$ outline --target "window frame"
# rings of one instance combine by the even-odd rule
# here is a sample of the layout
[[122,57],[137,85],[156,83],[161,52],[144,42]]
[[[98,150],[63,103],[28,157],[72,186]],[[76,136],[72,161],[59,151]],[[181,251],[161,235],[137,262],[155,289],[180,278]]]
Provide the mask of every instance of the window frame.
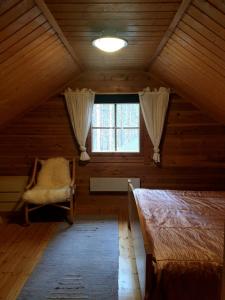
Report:
[[[90,129],[91,131],[91,153],[98,153],[102,154],[107,153],[113,153],[123,154],[121,153],[128,154],[139,154],[141,151],[141,140],[140,136],[141,130],[140,123],[140,117],[141,113],[140,108],[140,103],[136,103],[135,104],[139,104],[139,118],[138,127],[132,126],[134,127],[120,127],[116,126],[117,124],[117,105],[120,104],[133,104],[135,103],[130,102],[131,103],[125,102],[127,103],[94,103],[97,104],[113,104],[114,106],[114,127],[93,127],[92,124]],[[117,151],[117,146],[118,148],[117,141],[117,130],[119,129],[138,129],[139,131],[139,151],[133,151],[135,152],[129,151]],[[92,133],[93,129],[113,129],[114,131],[115,151],[92,151],[93,147],[93,143],[92,138],[93,134]]]
[[[99,96],[104,97],[104,100],[106,99],[106,101],[99,102],[95,100],[95,104],[102,103],[116,103],[114,102],[123,103],[139,103],[139,152],[93,152],[92,149],[92,126],[90,126],[90,128],[87,139],[87,148],[92,158],[92,162],[112,162],[112,158],[114,163],[115,162],[139,162],[144,160],[144,144],[145,136],[147,136],[147,133],[143,118],[143,117],[139,101],[128,101],[124,102],[121,98],[121,95],[124,98],[130,99],[130,96],[136,95],[138,98],[138,94],[125,94],[127,95],[121,94],[98,94],[95,96]],[[117,96],[118,100],[119,101],[112,102],[112,98],[115,100]]]

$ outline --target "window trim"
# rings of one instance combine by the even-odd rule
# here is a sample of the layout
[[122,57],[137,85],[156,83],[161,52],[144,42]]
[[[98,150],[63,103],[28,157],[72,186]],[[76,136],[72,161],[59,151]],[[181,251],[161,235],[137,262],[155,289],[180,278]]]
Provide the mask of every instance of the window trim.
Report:
[[[139,137],[140,141],[139,147],[140,145],[140,152],[92,152],[92,141],[91,126],[88,134],[87,141],[86,146],[87,144],[88,153],[90,153],[91,157],[91,163],[142,163],[145,159],[144,146],[147,135],[148,136],[146,127],[144,121],[141,109],[141,106],[140,109],[140,133]],[[107,98],[113,94],[103,94],[106,98]],[[123,95],[125,94],[116,94],[118,96]],[[135,94],[126,94],[130,96],[129,97]],[[96,96],[101,95],[103,95],[101,94],[96,94]],[[139,97],[137,103],[139,103]],[[112,95],[115,97],[115,94]]]

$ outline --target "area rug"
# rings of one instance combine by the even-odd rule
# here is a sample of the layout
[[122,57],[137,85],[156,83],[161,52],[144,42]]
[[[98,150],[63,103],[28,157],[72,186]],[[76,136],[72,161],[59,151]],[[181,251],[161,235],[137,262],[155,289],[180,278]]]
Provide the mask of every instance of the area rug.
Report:
[[22,300],[47,300],[58,299],[71,300],[75,299],[106,300],[118,300],[118,261],[119,253],[118,230],[118,222],[116,217],[109,217],[102,219],[95,217],[89,217],[87,218],[78,218],[73,225],[69,227],[66,223],[61,225],[55,237],[49,244],[41,260],[36,267],[26,283],[17,299]]

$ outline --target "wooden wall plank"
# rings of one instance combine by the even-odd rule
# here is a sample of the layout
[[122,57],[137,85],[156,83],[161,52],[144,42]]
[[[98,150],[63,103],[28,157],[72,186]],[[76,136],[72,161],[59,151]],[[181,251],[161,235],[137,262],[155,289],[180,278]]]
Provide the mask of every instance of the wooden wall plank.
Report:
[[27,183],[28,177],[26,176],[0,176],[0,191],[3,192],[19,192],[23,191],[24,188]]
[[0,176],[0,211],[4,212],[17,210],[21,208],[20,202],[21,198],[21,195],[23,192],[28,180],[28,176]]
[[[225,169],[225,128],[199,110],[188,101],[178,96],[173,94],[171,100],[161,147],[162,159],[162,168],[155,168],[152,163],[152,146],[144,126],[142,129],[144,138],[142,142],[144,152],[138,157],[122,155],[116,158],[109,155],[104,157],[92,155],[92,160],[87,164],[78,164],[79,151],[72,131],[63,97],[54,97],[47,102],[10,125],[0,132],[1,145],[0,152],[1,175],[28,175],[35,156],[46,158],[56,156],[64,156],[69,158],[75,155],[77,159],[76,169],[78,189],[78,209],[84,212],[86,207],[95,210],[95,204],[104,211],[114,208],[126,207],[126,195],[94,194],[89,194],[89,178],[97,173],[99,177],[141,177],[142,187],[184,189],[224,189]],[[117,71],[111,72],[99,72],[88,72],[70,84],[72,88],[88,87],[98,91],[119,91],[123,90],[136,92],[147,85],[158,87],[162,84],[154,80],[147,74],[133,73]]]

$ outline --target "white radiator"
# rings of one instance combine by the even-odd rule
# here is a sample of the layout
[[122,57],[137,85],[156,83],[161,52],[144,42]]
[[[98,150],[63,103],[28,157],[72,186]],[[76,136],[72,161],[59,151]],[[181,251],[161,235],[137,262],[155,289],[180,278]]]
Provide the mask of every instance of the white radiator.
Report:
[[93,192],[124,192],[128,191],[128,179],[130,179],[135,189],[140,187],[140,178],[120,178],[100,177],[91,177],[90,180],[90,191]]

